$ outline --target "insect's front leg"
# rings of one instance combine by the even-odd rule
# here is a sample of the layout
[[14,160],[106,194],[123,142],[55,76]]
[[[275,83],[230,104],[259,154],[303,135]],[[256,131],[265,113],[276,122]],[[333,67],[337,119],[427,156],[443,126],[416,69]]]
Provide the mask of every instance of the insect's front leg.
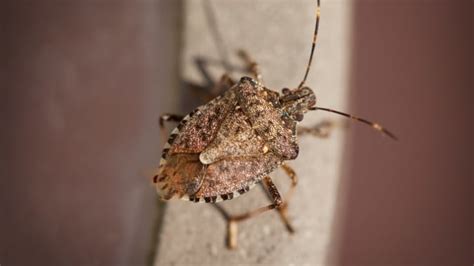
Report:
[[245,50],[239,50],[238,52],[238,56],[242,58],[242,59],[246,65],[245,67],[248,72],[252,74],[255,79],[257,79],[258,82],[263,83],[263,79],[258,65],[255,60],[253,60]]
[[334,128],[336,124],[332,121],[328,120],[325,120],[311,127],[308,127],[298,126],[297,129],[298,136],[311,135],[316,137],[325,138],[329,137],[331,132]]
[[231,78],[229,74],[226,73],[222,75],[220,79],[217,83],[211,90],[211,94],[212,98],[213,98],[221,94],[226,91],[230,88],[235,84],[235,81]]

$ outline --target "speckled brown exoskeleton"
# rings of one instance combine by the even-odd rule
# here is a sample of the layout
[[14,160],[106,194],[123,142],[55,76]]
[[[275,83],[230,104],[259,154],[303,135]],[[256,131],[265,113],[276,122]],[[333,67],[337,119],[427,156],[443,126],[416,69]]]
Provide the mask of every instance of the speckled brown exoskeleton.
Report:
[[[262,182],[272,200],[271,204],[240,215],[228,216],[228,247],[236,248],[237,223],[269,210],[276,209],[289,232],[294,232],[286,213],[288,202],[297,184],[296,172],[284,162],[296,159],[299,151],[297,137],[302,134],[325,135],[330,124],[324,123],[311,129],[297,126],[307,112],[317,110],[333,112],[362,122],[395,139],[394,135],[376,123],[344,113],[330,109],[316,106],[316,97],[312,90],[304,85],[308,75],[313,57],[319,23],[320,5],[318,0],[317,5],[315,29],[309,58],[304,77],[299,86],[293,89],[283,88],[281,94],[264,86],[257,65],[244,50],[240,53],[252,77],[243,77],[236,83],[225,74],[217,86],[223,89],[223,93],[185,116],[167,114],[160,116],[160,126],[164,130],[164,121],[179,122],[178,126],[172,131],[164,147],[158,173],[152,178],[159,193],[164,200],[176,198],[197,202],[214,203],[224,200],[231,200],[249,191],[255,184]],[[268,175],[280,166],[292,181],[289,191],[283,198],[269,176]]]

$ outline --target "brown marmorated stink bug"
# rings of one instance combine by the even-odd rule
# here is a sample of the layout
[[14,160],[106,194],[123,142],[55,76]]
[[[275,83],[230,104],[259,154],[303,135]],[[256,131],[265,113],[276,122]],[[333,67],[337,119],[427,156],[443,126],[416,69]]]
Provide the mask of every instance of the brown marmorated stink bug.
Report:
[[[226,89],[223,93],[184,117],[179,115],[165,114],[160,117],[160,126],[164,130],[164,121],[180,122],[178,126],[172,131],[164,147],[158,171],[153,180],[162,199],[168,200],[174,197],[195,202],[215,203],[224,200],[230,200],[250,190],[255,184],[262,182],[272,200],[272,204],[239,215],[227,217],[228,223],[228,248],[236,248],[237,223],[272,209],[277,209],[289,232],[294,232],[286,214],[289,199],[297,183],[297,177],[294,170],[283,162],[297,158],[299,149],[296,136],[303,134],[323,135],[325,126],[310,128],[297,127],[297,123],[301,121],[308,111],[320,110],[336,113],[364,123],[394,139],[394,135],[376,123],[341,112],[316,106],[316,96],[310,88],[304,86],[310,69],[316,43],[320,14],[320,1],[317,0],[316,19],[310,55],[303,80],[296,89],[284,88],[281,94],[265,87],[255,62],[244,52],[240,53],[253,77],[243,77],[236,83],[225,74],[217,86]],[[268,175],[280,166],[292,181],[291,188],[284,200]]]

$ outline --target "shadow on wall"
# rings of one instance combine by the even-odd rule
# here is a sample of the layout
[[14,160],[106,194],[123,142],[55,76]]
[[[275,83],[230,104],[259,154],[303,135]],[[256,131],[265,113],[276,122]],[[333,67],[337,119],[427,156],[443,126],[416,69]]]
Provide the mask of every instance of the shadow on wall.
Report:
[[354,4],[354,43],[351,87],[353,112],[379,121],[398,134],[401,140],[396,143],[374,134],[363,126],[355,125],[348,143],[344,175],[341,183],[332,252],[329,256],[329,262],[338,265],[469,265],[472,261],[472,198],[470,194],[472,187],[472,130],[470,101],[472,97],[472,34],[469,30],[471,8],[465,5],[442,1],[381,2],[365,1]]

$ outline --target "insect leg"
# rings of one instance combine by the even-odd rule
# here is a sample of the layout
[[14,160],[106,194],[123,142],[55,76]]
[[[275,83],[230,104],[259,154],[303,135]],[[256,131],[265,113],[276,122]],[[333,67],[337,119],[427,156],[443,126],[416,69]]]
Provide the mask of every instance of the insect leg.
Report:
[[175,122],[179,122],[185,117],[181,115],[179,115],[166,113],[162,115],[161,115],[159,119],[159,122],[160,128],[164,128],[164,122],[167,121]]
[[285,173],[290,177],[291,181],[291,185],[285,197],[285,200],[281,207],[278,208],[279,213],[281,218],[287,229],[290,233],[294,233],[294,230],[288,218],[287,212],[289,201],[293,194],[295,190],[296,186],[298,182],[298,178],[294,170],[289,166],[283,163],[281,166]]
[[264,212],[277,208],[277,209],[281,207],[283,203],[281,196],[276,187],[269,176],[264,176],[263,181],[264,185],[269,194],[272,199],[272,204],[262,207],[256,209],[239,215],[230,216],[224,215],[228,221],[227,228],[227,245],[229,249],[235,249],[237,246],[237,223],[251,218],[256,216]]
[[288,176],[290,177],[291,181],[291,186],[287,193],[285,197],[285,202],[287,203],[292,196],[298,182],[298,178],[295,171],[289,166],[287,164],[283,163],[281,166],[281,167]]
[[159,119],[159,124],[161,133],[163,140],[163,142],[166,142],[166,136],[168,135],[166,131],[165,122],[171,121],[172,122],[179,122],[185,117],[181,115],[179,115],[166,113],[162,115],[161,115]]
[[228,90],[230,88],[235,84],[235,81],[231,78],[229,74],[225,73],[226,74],[223,74],[218,82],[211,90],[211,94],[212,98],[213,98]]
[[335,125],[333,121],[327,120],[325,120],[317,124],[312,127],[308,127],[298,126],[297,131],[297,132],[299,136],[310,135],[322,138],[326,138],[329,137],[330,133],[333,129]]
[[250,72],[258,82],[263,83],[263,80],[261,72],[260,72],[258,64],[253,60],[245,50],[239,50],[238,52],[238,56],[242,58],[246,65],[246,71]]

